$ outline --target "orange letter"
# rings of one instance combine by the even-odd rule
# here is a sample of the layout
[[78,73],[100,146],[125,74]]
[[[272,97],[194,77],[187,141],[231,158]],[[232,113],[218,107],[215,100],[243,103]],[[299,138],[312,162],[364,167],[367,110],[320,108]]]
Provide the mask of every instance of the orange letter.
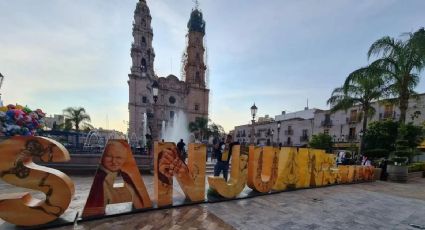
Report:
[[192,201],[205,201],[205,191],[206,149],[205,145],[201,144],[189,144],[188,153],[188,165],[183,162],[174,143],[155,142],[154,152],[155,150],[154,167],[154,195],[159,207],[161,206],[172,205],[173,181],[173,176],[175,176],[186,197]]
[[[102,155],[101,164],[96,172],[92,186],[86,203],[83,212],[83,217],[96,216],[105,214],[105,209],[107,204],[111,204],[127,202],[132,202],[134,208],[138,209],[152,207],[151,202],[144,183],[128,143],[124,140],[109,140]],[[118,187],[114,186],[114,181],[119,174],[123,179],[124,183],[123,186]]]
[[270,146],[262,147],[264,148],[258,147],[250,146],[249,151],[248,176],[248,186],[252,189],[258,192],[264,193],[270,191],[276,182],[278,170],[278,148],[274,148]]
[[243,191],[247,180],[247,172],[248,154],[246,148],[242,148],[242,152],[240,145],[236,145],[232,147],[231,166],[231,176],[228,183],[223,179],[225,178],[219,177],[209,176],[208,178],[209,186],[216,191],[222,196],[228,198],[233,198]]
[[66,174],[54,169],[37,165],[31,161],[34,156],[45,162],[64,162],[70,159],[68,151],[59,143],[51,139],[40,137],[32,137],[16,136],[4,141],[0,143],[0,178],[9,183],[21,187],[37,190],[43,192],[46,196],[46,200],[39,200],[31,197],[30,193],[8,194],[0,195],[0,218],[15,225],[26,226],[41,225],[53,221],[63,214],[68,207],[74,194],[74,185],[72,181]]

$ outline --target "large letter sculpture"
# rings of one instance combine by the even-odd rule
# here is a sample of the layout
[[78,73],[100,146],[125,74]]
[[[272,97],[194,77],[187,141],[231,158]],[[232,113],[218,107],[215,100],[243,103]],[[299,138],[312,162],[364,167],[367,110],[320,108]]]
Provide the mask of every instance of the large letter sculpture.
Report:
[[[111,204],[127,202],[132,202],[133,208],[138,209],[151,207],[152,205],[144,183],[128,143],[124,140],[109,140],[106,146],[101,159],[101,164],[96,172],[92,186],[86,203],[83,212],[83,217],[97,216],[105,214],[106,205]],[[124,185],[118,187],[114,186],[114,181],[119,174],[123,179]]]
[[154,161],[154,194],[158,207],[172,205],[173,183],[173,176],[175,176],[187,198],[194,202],[205,201],[205,191],[206,147],[202,144],[189,144],[188,153],[188,166],[182,160],[181,155],[178,151],[174,143],[156,142],[154,148],[155,152]]
[[278,171],[278,175],[277,180],[273,188],[274,190],[281,191],[289,189],[294,189],[299,180],[300,180],[298,163],[297,158],[297,148],[289,148],[285,147],[280,150],[279,154]]
[[4,194],[0,195],[0,218],[15,225],[26,226],[31,226],[44,224],[52,221],[58,218],[67,209],[74,194],[74,185],[71,179],[63,173],[54,169],[40,166],[32,162],[33,157],[39,158],[42,162],[64,162],[70,159],[68,151],[59,143],[51,139],[40,137],[30,137],[16,136],[4,141],[0,143],[0,178],[10,184],[43,192],[46,196],[45,200],[39,200],[31,197],[30,193],[8,194]]
[[208,177],[209,186],[219,194],[226,198],[235,198],[238,194],[242,192],[246,184],[247,179],[248,167],[248,152],[247,148],[243,148],[239,145],[235,145],[232,147],[231,164],[231,175],[229,181],[227,182],[221,177],[216,177],[212,176]]
[[278,170],[278,159],[279,155],[278,152],[278,148],[274,148],[270,146],[262,147],[258,147],[250,146],[249,151],[248,177],[247,183],[250,188],[258,192],[264,193],[270,191],[276,182]]

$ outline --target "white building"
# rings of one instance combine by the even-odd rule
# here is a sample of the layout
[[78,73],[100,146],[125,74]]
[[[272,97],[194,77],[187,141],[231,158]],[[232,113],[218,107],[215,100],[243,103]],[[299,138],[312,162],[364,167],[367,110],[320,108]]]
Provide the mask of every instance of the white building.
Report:
[[[354,106],[346,111],[342,110],[333,113],[329,110],[313,109],[306,108],[300,111],[289,113],[283,111],[281,115],[276,115],[274,120],[269,120],[266,122],[258,122],[254,124],[255,134],[255,144],[265,144],[269,141],[277,145],[288,146],[306,146],[313,135],[321,133],[325,133],[330,135],[335,143],[341,147],[347,147],[350,145],[358,145],[360,138],[363,133],[362,124],[364,118],[360,106]],[[421,94],[416,98],[410,99],[406,117],[406,123],[411,122],[416,125],[420,125],[424,123],[425,119],[425,94]],[[400,116],[400,111],[398,107],[381,101],[373,102],[375,113],[370,117],[368,117],[368,124],[374,121],[378,121],[386,119],[398,120]],[[236,126],[234,130],[234,138],[241,143],[250,143],[251,124]]]

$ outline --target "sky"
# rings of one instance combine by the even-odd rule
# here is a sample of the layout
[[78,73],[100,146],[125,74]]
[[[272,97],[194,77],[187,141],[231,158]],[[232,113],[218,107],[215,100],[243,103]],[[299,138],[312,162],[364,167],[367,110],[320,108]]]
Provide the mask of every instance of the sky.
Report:
[[[283,111],[290,112],[301,110],[308,104],[310,108],[328,109],[326,102],[334,88],[341,86],[347,75],[353,71],[368,64],[367,51],[372,43],[383,36],[399,37],[403,32],[413,32],[425,25],[425,1],[421,0],[296,0],[199,0],[206,24],[206,35],[205,40],[208,56],[210,99],[210,117],[212,121],[221,125],[228,131],[235,126],[248,123],[251,118],[250,108],[255,101],[259,116],[269,115],[273,117]],[[62,109],[83,106],[91,117],[93,126],[124,131],[128,120],[128,77],[131,65],[130,49],[132,41],[132,23],[137,0],[45,0],[41,1],[25,0],[0,0],[0,72],[6,77],[0,91],[4,104],[22,104],[34,109],[39,107],[48,114],[62,114]],[[194,4],[193,0],[147,0],[151,12],[154,35],[153,44],[156,55],[154,66],[158,76],[181,75],[181,57],[185,48],[185,36],[187,32],[187,22]],[[425,93],[425,73],[416,91]]]

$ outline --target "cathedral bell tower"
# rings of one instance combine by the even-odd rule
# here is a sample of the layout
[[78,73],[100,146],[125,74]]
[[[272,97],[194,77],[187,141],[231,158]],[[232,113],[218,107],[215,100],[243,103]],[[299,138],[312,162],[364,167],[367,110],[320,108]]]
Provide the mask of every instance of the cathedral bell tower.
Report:
[[196,7],[192,12],[187,26],[189,31],[187,37],[188,35],[188,46],[186,51],[187,55],[187,61],[184,67],[186,77],[186,81],[188,84],[195,85],[199,87],[206,87],[205,80],[205,73],[207,68],[204,62],[204,58],[205,50],[204,45],[205,27],[205,23],[202,12]]
[[186,52],[186,59],[184,67],[185,75],[185,80],[188,87],[187,110],[189,121],[193,121],[198,117],[208,118],[209,89],[207,89],[206,80],[206,74],[207,66],[204,60],[205,49],[204,44],[205,28],[206,24],[203,18],[203,14],[198,8],[198,3],[192,11],[187,25],[188,29],[188,42]]
[[131,71],[128,82],[129,88],[129,102],[128,106],[129,112],[129,138],[131,142],[140,144],[146,134],[145,132],[149,133],[149,123],[146,118],[150,118],[153,113],[153,100],[152,85],[156,78],[154,71],[154,61],[155,55],[153,47],[152,49],[153,31],[151,25],[152,16],[151,18],[150,11],[145,0],[139,0],[134,13],[133,32],[132,32],[134,40],[131,47],[131,52],[132,64]]

